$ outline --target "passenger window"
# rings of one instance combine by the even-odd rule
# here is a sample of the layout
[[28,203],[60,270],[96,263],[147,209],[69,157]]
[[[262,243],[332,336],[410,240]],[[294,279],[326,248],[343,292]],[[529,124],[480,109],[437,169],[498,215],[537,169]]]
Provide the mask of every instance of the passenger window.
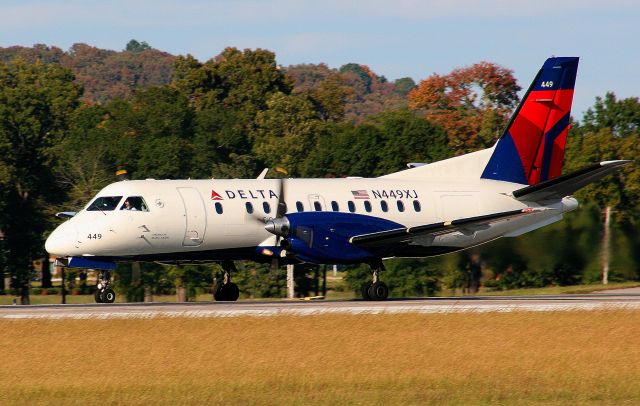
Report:
[[86,211],[111,211],[115,209],[123,196],[104,196],[98,198],[87,207]]
[[349,212],[354,213],[356,210],[355,205],[353,201],[348,201],[348,206]]
[[320,202],[316,201],[313,202],[313,203],[315,211],[321,211],[322,209]]
[[368,200],[364,202],[364,206],[366,211],[369,212],[373,211],[372,210],[372,207],[370,201],[369,202]]
[[398,200],[397,203],[397,207],[399,212],[404,212],[405,209],[404,204],[402,201]]
[[223,208],[220,202],[216,202],[215,205],[215,209],[218,214],[223,214]]
[[120,209],[121,210],[141,211],[148,212],[148,208],[144,200],[141,196],[130,196],[125,199],[123,204]]
[[418,200],[414,200],[413,203],[414,209],[416,212],[420,212],[421,210],[421,206],[419,201]]
[[302,212],[304,211],[304,207],[302,203],[303,202],[297,201],[296,204],[296,208],[298,212]]
[[388,210],[388,206],[386,201],[382,200],[380,203],[381,208],[383,212],[387,212]]
[[263,204],[264,213],[268,214],[272,211],[271,210],[269,203],[265,201]]
[[331,204],[332,210],[335,211],[339,211],[339,206],[337,202],[336,201],[332,201]]
[[245,204],[247,213],[250,214],[252,214],[254,210],[251,202],[246,202]]

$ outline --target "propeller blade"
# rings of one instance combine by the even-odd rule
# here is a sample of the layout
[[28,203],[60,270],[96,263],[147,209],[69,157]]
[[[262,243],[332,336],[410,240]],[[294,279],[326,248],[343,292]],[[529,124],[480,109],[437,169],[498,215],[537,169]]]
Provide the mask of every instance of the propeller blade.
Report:
[[282,218],[286,214],[287,208],[285,200],[285,179],[279,177],[278,182],[278,194],[277,192],[278,200],[277,205],[275,209],[275,217],[270,216],[262,214],[255,210],[251,214],[247,213],[247,217],[254,221],[257,221],[263,224],[267,224],[271,220],[275,218]]
[[276,213],[276,218],[280,218],[284,216],[285,215],[287,210],[285,198],[285,179],[280,177],[279,182],[278,203]]

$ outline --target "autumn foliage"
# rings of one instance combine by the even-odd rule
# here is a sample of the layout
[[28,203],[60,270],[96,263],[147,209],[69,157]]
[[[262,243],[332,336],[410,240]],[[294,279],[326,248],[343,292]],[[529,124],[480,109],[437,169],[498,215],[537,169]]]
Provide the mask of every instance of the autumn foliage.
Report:
[[443,127],[448,135],[450,145],[460,154],[486,147],[493,143],[503,128],[511,112],[518,102],[518,86],[511,70],[489,62],[480,62],[469,67],[456,69],[445,75],[434,74],[423,80],[408,95],[409,107],[423,113],[428,120]]

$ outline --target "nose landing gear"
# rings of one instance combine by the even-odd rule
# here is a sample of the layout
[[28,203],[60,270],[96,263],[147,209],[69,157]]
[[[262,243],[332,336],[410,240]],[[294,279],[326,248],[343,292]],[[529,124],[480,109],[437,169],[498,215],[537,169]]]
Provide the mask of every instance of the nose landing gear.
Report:
[[217,301],[237,301],[239,294],[239,289],[237,285],[231,281],[231,273],[237,270],[233,262],[234,261],[223,261],[221,265],[224,271],[224,274],[222,283],[217,283],[217,287],[214,293],[214,299]]
[[372,281],[364,284],[361,289],[361,293],[364,300],[368,300],[377,301],[386,300],[388,296],[389,292],[387,285],[383,282],[379,280],[379,273],[385,270],[384,266],[381,260],[379,260],[370,264],[372,271]]
[[116,295],[114,291],[110,286],[110,271],[101,271],[98,278],[96,289],[94,296],[96,303],[111,303],[115,302]]

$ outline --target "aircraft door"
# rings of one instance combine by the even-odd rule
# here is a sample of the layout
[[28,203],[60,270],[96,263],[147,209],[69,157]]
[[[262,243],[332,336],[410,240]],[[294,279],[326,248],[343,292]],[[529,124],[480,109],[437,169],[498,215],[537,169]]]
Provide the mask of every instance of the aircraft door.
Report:
[[206,210],[200,194],[195,188],[182,187],[184,188],[176,188],[183,202],[185,210],[185,233],[183,242],[183,246],[198,246],[203,243],[206,230]]
[[326,204],[324,199],[321,195],[317,194],[309,194],[308,197],[309,202],[310,206],[310,211],[326,211],[330,210],[326,207]]

